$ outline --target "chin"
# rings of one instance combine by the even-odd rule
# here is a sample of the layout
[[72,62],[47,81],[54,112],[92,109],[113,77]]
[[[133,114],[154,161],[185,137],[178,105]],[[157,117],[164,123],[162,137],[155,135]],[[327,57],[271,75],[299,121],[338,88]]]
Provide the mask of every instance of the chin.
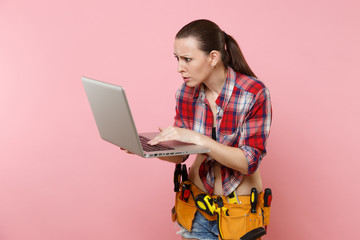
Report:
[[198,84],[194,82],[185,82],[186,86],[189,87],[196,87]]

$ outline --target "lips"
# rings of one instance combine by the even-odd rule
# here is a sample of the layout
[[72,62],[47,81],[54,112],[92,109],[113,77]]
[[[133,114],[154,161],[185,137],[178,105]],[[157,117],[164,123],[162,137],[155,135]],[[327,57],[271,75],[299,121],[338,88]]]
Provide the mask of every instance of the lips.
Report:
[[190,78],[188,77],[183,77],[183,79],[185,82],[190,80]]

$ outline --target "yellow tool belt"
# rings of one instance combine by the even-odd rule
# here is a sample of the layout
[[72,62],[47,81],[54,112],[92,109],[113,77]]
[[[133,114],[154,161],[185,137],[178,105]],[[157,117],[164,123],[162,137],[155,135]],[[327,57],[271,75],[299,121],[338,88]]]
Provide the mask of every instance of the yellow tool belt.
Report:
[[[175,205],[173,209],[172,216],[173,221],[177,220],[179,224],[190,232],[192,228],[192,224],[196,211],[199,211],[204,217],[210,221],[217,220],[219,225],[219,234],[222,239],[239,239],[249,232],[260,227],[264,227],[269,224],[270,211],[270,207],[264,207],[264,194],[260,193],[258,196],[258,201],[256,209],[256,213],[251,213],[250,196],[237,196],[238,200],[238,204],[228,203],[226,196],[221,196],[223,202],[223,206],[227,211],[218,210],[217,213],[212,216],[201,210],[196,206],[194,198],[200,194],[206,194],[189,181],[185,181],[180,184],[181,188],[176,194]],[[185,184],[190,185],[191,195],[187,200],[187,202],[181,199],[182,188]],[[219,196],[209,195],[211,198],[215,199]]]

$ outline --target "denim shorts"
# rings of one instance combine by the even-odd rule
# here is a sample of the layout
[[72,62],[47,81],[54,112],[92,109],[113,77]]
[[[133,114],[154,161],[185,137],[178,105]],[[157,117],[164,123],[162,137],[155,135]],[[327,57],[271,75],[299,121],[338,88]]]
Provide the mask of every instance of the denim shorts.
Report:
[[218,234],[218,228],[217,221],[210,221],[203,217],[202,214],[197,211],[194,218],[192,226],[191,232],[188,231],[179,224],[181,228],[181,230],[176,234],[178,234],[185,238],[191,239],[212,240],[217,240],[219,239]]

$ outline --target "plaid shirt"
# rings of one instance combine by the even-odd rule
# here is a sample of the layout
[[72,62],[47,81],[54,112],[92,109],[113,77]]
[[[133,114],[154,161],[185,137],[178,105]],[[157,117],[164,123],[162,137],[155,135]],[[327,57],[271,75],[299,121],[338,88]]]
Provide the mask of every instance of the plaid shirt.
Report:
[[[217,114],[216,118],[217,120],[216,131],[217,141],[225,145],[241,148],[247,158],[249,175],[255,172],[260,162],[266,153],[266,141],[269,135],[271,122],[271,118],[272,111],[269,91],[262,82],[253,77],[249,77],[243,74],[237,73],[229,67],[226,81],[221,92],[216,100]],[[214,125],[213,115],[209,103],[205,97],[204,85],[201,84],[193,88],[187,87],[184,83],[176,93],[176,113],[174,126],[190,129],[210,137],[212,136],[212,129]],[[224,195],[229,195],[240,183],[244,175],[236,170],[221,166],[222,183]],[[214,160],[208,155],[199,168],[199,175],[207,191],[212,195],[214,184]]]

